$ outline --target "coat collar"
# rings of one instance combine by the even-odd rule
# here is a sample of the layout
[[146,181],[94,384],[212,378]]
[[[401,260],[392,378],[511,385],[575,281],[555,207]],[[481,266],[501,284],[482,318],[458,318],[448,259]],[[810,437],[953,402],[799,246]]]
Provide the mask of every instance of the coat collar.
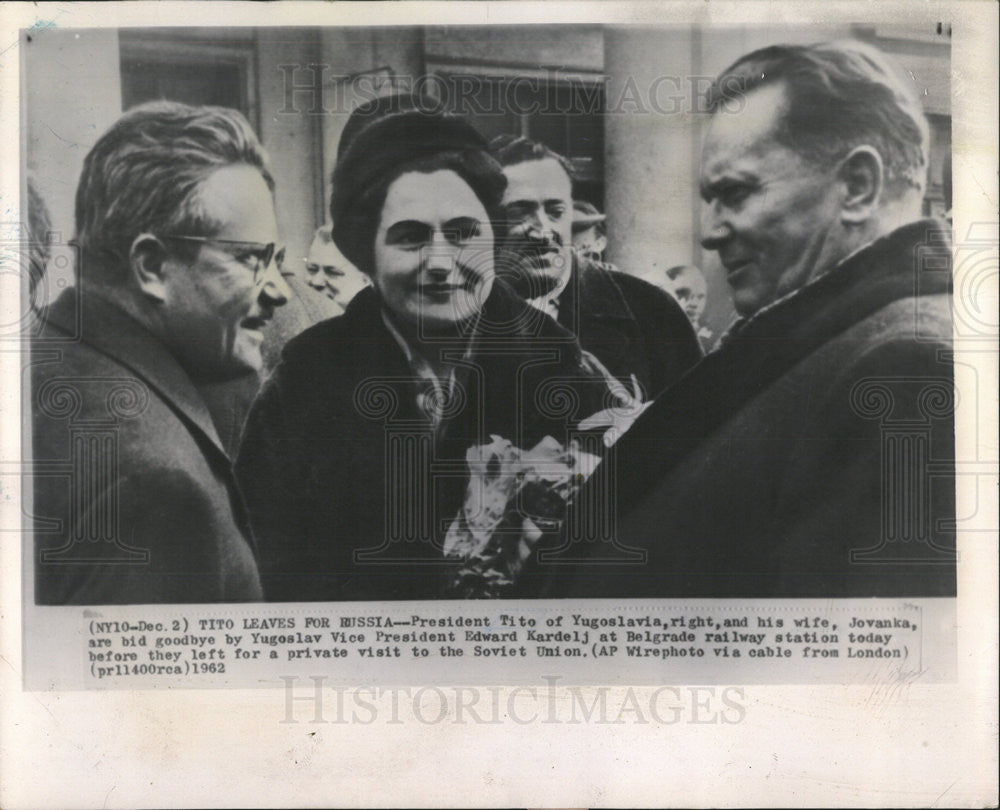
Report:
[[628,304],[618,284],[616,284],[608,265],[591,260],[573,251],[573,268],[570,281],[560,297],[559,307],[561,323],[572,331],[572,320],[575,316],[580,324],[605,319],[615,321],[635,321],[635,316]]
[[[548,316],[525,302],[501,279],[496,279],[475,329],[468,335],[435,344],[435,350],[445,352],[461,367],[460,373],[473,373],[480,382],[469,390],[478,390],[488,380],[496,397],[481,406],[494,414],[499,414],[497,402],[503,397],[492,388],[503,381],[517,381],[534,374],[576,375],[586,377],[593,373],[582,366],[578,344],[573,335]],[[392,420],[424,419],[414,402],[413,385],[415,377],[402,349],[383,321],[380,298],[373,288],[361,291],[350,303],[344,316],[328,322],[317,335],[331,351],[323,351],[319,342],[311,349],[322,351],[330,363],[350,363],[350,377],[367,380],[379,377],[397,390],[401,405]],[[578,419],[600,409],[604,389],[588,385]],[[342,367],[337,374],[331,365],[328,376],[331,386],[339,385],[344,375]],[[454,433],[447,419],[439,436],[446,438]],[[512,410],[506,416],[516,423],[516,417],[529,418]],[[467,414],[479,415],[477,406],[464,409]],[[296,355],[304,356],[311,351],[303,345]],[[538,361],[540,372],[531,371]],[[548,364],[557,362],[559,371]],[[591,388],[596,392],[588,399]]]
[[228,459],[205,402],[190,378],[164,344],[137,321],[112,303],[74,287],[66,291],[47,311],[46,321],[71,335],[79,333],[80,340],[127,367],[158,393],[179,416],[202,434]]
[[[622,463],[617,470],[620,511],[638,499],[658,480],[753,397],[830,340],[885,307],[901,299],[952,292],[951,243],[948,227],[935,220],[922,220],[903,227],[859,250],[830,272],[749,320],[723,345],[659,397],[615,447],[619,458],[633,463]],[[648,436],[673,436],[668,452],[651,458],[648,451]]]
[[890,303],[904,297],[952,292],[951,234],[945,224],[933,219],[924,219],[906,225],[856,251],[829,272],[739,325],[735,333],[748,338],[775,338],[788,335],[787,343],[797,340],[810,341],[817,337],[824,341]]
[[[476,320],[474,326],[452,340],[443,340],[436,343],[443,349],[464,353],[472,340],[473,350],[488,349],[507,350],[514,341],[544,339],[559,342],[574,343],[574,335],[519,297],[503,279],[496,278],[481,317]],[[381,344],[399,348],[395,340],[389,335],[382,318],[381,299],[374,288],[368,287],[357,294],[348,305],[345,315],[331,322],[334,328],[346,334],[386,335]]]

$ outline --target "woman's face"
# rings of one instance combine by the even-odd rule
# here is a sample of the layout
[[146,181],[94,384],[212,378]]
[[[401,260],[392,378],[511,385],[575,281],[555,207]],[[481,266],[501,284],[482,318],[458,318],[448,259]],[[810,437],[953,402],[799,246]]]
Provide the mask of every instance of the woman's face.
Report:
[[487,212],[469,185],[452,170],[439,170],[431,173],[412,172],[401,175],[388,189],[375,239],[373,282],[390,312],[405,325],[418,328],[420,334],[442,330],[468,319],[480,311],[492,288],[494,277],[494,236]]

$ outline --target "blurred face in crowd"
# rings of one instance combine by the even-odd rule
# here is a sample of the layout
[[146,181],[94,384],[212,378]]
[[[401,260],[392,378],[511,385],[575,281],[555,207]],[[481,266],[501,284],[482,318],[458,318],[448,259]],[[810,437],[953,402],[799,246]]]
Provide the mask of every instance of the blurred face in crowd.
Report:
[[367,278],[346,260],[332,241],[325,240],[320,236],[316,236],[310,248],[306,263],[308,285],[314,290],[324,295],[344,309],[357,293],[368,284]]
[[490,292],[494,277],[494,239],[489,217],[482,203],[466,182],[453,170],[440,170],[429,173],[411,172],[402,175],[389,186],[375,238],[373,282],[389,312],[403,325],[413,328],[418,325],[430,330],[445,330],[478,314]]
[[599,233],[596,224],[586,229],[575,231],[572,236],[572,244],[575,249],[584,255],[592,258],[599,259],[605,250],[607,243],[607,239],[603,234]]
[[161,326],[168,344],[192,377],[206,380],[231,378],[262,367],[261,347],[265,327],[278,306],[283,305],[291,294],[280,274],[279,261],[267,255],[278,238],[271,192],[257,168],[241,165],[217,169],[197,190],[206,217],[219,225],[208,242],[183,242],[167,238],[162,240],[167,252],[163,264],[163,300]]
[[502,201],[507,230],[499,273],[511,276],[512,283],[528,298],[536,298],[561,290],[567,282],[572,269],[571,259],[573,207],[571,180],[557,159],[546,158],[505,166],[503,170],[508,183]]
[[685,267],[672,279],[668,277],[666,287],[667,291],[677,300],[692,324],[698,325],[705,309],[707,298],[707,286],[703,274],[696,267]]
[[776,141],[775,134],[786,102],[784,88],[778,84],[751,90],[740,113],[717,112],[713,116],[704,142],[701,169],[701,194],[705,203],[702,246],[717,251],[725,270],[737,312],[748,317],[766,305],[809,282],[844,257],[836,234],[840,214],[833,170],[823,169]]

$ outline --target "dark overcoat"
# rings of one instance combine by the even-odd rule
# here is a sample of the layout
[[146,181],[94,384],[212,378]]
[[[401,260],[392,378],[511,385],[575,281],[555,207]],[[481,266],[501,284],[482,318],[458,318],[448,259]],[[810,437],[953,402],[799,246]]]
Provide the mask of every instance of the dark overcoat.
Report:
[[521,581],[534,594],[552,596],[758,597],[943,596],[955,594],[953,381],[950,235],[943,224],[930,220],[912,223],[872,243],[817,280],[757,314],[647,410],[606,459],[579,497],[608,504],[608,528],[593,545],[570,544],[552,559],[586,558],[580,565],[542,566]]
[[558,321],[561,325],[577,336],[582,347],[593,354],[631,391],[633,374],[646,399],[651,399],[679,378],[701,359],[702,353],[699,341],[687,317],[673,298],[661,289],[638,278],[573,253],[573,275],[559,299]]
[[342,316],[320,323],[291,341],[252,409],[236,466],[260,548],[261,570],[266,598],[277,601],[318,601],[438,598],[449,565],[444,562],[441,539],[462,504],[467,479],[466,450],[497,435],[527,449],[549,434],[563,444],[573,423],[607,406],[607,384],[582,368],[578,342],[550,318],[518,298],[498,279],[487,302],[468,357],[464,340],[441,343],[439,351],[462,367],[456,395],[436,431],[416,403],[417,381],[399,344],[383,323],[380,298],[372,288],[361,291]]
[[35,598],[41,604],[211,603],[257,601],[262,595],[246,512],[237,488],[231,461],[223,448],[208,411],[191,380],[164,345],[135,320],[111,304],[71,289],[43,314],[44,325],[32,343],[31,382],[33,501],[28,507],[33,520],[36,559]]

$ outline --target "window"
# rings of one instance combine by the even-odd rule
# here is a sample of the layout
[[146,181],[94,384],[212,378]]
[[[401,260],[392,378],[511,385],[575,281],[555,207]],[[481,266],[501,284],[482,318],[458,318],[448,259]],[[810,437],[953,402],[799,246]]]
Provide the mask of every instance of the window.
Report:
[[548,75],[523,74],[515,76],[479,75],[472,73],[442,72],[444,102],[451,111],[464,116],[489,140],[499,134],[523,135],[543,143],[570,160],[574,169],[574,195],[592,202],[603,210],[604,172],[604,138],[603,115],[605,104],[604,86],[599,77],[554,78]]
[[255,49],[253,35],[248,36],[242,32],[230,36],[211,28],[209,37],[203,33],[179,32],[168,29],[149,29],[138,31],[123,30],[120,34],[120,51],[122,86],[122,104],[124,110],[151,100],[166,99],[194,105],[214,105],[234,108],[242,112],[255,127],[258,123],[256,96]]

